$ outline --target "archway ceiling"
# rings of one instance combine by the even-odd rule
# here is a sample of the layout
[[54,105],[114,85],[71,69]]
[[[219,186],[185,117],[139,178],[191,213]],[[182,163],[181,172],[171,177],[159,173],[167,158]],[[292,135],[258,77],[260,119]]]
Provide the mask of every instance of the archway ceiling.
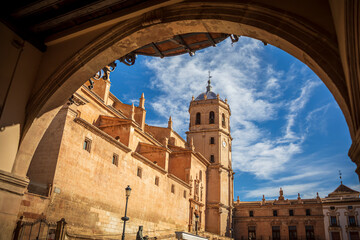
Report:
[[33,0],[27,1],[7,1],[6,5],[2,7],[1,11],[0,20],[14,30],[16,33],[42,51],[46,50],[45,40],[52,35],[72,29],[84,24],[102,19],[111,17],[115,14],[129,13],[149,6],[160,4],[166,0],[161,1],[121,0],[47,0],[45,1]]
[[[194,55],[196,51],[211,46],[216,46],[216,44],[224,40],[231,35],[228,34],[218,33],[191,33],[185,34],[177,35],[167,40],[146,45],[134,51],[135,54],[142,55],[157,57],[167,57],[179,55],[186,53],[189,53],[190,56]],[[232,37],[232,41],[237,41],[238,36]]]

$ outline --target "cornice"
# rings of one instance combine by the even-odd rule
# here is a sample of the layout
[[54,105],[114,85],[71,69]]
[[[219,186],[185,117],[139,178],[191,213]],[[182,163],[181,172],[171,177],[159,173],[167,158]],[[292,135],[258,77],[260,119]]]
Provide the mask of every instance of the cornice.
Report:
[[167,176],[171,179],[177,182],[185,187],[189,189],[191,189],[191,188],[190,184],[187,183],[174,175],[170,173],[169,172]]
[[190,102],[189,110],[188,110],[190,113],[190,110],[192,107],[208,105],[212,105],[216,104],[220,106],[224,109],[228,111],[229,115],[230,116],[231,116],[231,112],[230,107],[228,103],[226,103],[220,99],[208,99],[204,100],[195,100]]
[[29,183],[29,179],[21,177],[5,171],[1,170],[0,171],[0,190],[8,192],[13,193],[20,196],[24,195],[25,190]]
[[112,137],[98,128],[93,125],[89,123],[85,120],[81,118],[78,117],[74,119],[74,122],[82,126],[95,134],[99,136],[105,140],[121,149],[127,153],[132,151],[132,150],[122,143],[116,140]]
[[157,149],[159,151],[165,151],[169,153],[173,153],[172,152],[169,148],[162,146],[158,146],[142,142],[139,142],[139,145],[141,145]]
[[210,132],[220,132],[226,135],[232,140],[234,139],[232,138],[230,133],[225,131],[225,130],[217,128],[215,129],[208,129],[194,130],[190,130],[184,133],[189,134],[195,133]]
[[204,204],[200,202],[195,200],[196,199],[190,198],[189,197],[189,201],[198,205],[202,207],[203,205],[204,207]]

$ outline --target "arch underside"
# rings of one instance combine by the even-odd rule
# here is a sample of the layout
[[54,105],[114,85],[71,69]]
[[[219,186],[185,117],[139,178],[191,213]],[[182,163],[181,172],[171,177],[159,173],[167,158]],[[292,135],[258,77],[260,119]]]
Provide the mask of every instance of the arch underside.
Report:
[[[337,46],[336,38],[320,28],[300,17],[277,9],[271,9],[260,4],[248,3],[191,2],[177,4],[156,10],[148,14],[121,22],[117,24],[104,34],[97,36],[88,44],[57,68],[30,100],[27,109],[27,120],[23,137],[22,144],[33,144],[25,134],[32,124],[34,119],[40,117],[47,112],[65,103],[70,96],[85,82],[104,66],[147,44],[166,40],[176,35],[189,33],[204,32],[232,34],[254,38],[275,46],[287,52],[297,58],[311,68],[319,77],[329,89],[342,110],[348,125],[351,136],[355,134],[349,108],[350,104],[345,79]],[[29,163],[16,162],[14,167],[24,164],[28,165]]]

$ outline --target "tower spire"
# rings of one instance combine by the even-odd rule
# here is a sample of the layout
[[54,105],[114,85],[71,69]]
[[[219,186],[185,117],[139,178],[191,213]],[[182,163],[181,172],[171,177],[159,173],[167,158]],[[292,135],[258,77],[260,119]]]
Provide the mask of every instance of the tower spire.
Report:
[[210,75],[210,71],[208,71],[209,76],[208,77],[208,81],[207,92],[210,92],[212,90],[211,81],[212,76]]

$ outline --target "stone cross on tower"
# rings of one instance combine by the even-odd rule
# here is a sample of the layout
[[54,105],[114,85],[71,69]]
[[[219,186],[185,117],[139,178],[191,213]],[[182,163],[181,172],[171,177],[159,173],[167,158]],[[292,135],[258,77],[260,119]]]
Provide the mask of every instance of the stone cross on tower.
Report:
[[212,90],[211,81],[212,76],[210,75],[210,71],[208,71],[209,77],[208,75],[208,80],[207,93],[211,91]]

